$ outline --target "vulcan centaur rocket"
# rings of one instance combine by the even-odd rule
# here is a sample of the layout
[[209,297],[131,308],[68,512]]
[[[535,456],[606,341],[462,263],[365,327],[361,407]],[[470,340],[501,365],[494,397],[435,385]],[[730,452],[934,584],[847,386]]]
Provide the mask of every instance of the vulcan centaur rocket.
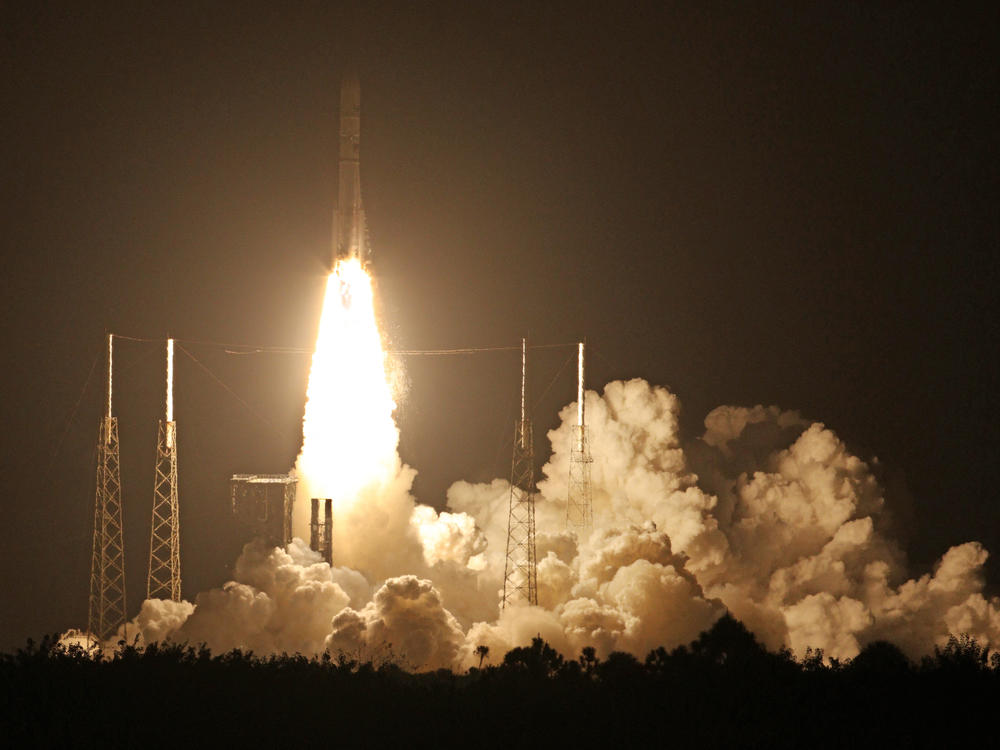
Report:
[[340,131],[338,192],[333,224],[333,264],[341,259],[358,258],[364,267],[370,262],[371,257],[366,220],[361,195],[359,166],[360,148],[360,84],[357,76],[349,75],[342,80],[340,103]]

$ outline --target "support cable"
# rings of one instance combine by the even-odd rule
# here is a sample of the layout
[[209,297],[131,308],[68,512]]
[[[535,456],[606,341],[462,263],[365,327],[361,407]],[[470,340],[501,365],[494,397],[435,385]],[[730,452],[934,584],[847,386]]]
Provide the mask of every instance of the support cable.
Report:
[[98,361],[100,360],[103,349],[100,349],[94,359],[78,398],[69,415],[64,429],[59,438],[56,442],[50,454],[49,461],[46,472],[46,476],[51,476],[53,466],[63,443],[73,424],[81,403],[90,384]]
[[222,380],[203,363],[192,354],[184,347],[178,344],[178,348],[206,373],[212,379],[232,396],[245,408],[262,423],[270,429],[279,437],[286,441],[290,437],[278,428],[257,411],[233,389]]
[[[219,342],[210,340],[175,338],[175,343],[197,346],[208,346],[223,349],[227,354],[236,355],[259,354],[295,354],[310,355],[314,353],[313,348],[275,345],[257,345]],[[386,354],[398,356],[429,356],[456,355],[506,351],[521,351],[521,346],[467,347],[439,349],[409,349],[387,350]],[[564,343],[538,344],[528,346],[529,350],[564,348],[576,348],[577,342]],[[159,343],[163,338],[154,338],[131,336],[115,333],[115,338],[139,342]]]
[[537,410],[546,394],[547,394],[568,364],[574,359],[575,355],[571,354],[564,362],[557,371],[550,382],[535,401],[533,410]]

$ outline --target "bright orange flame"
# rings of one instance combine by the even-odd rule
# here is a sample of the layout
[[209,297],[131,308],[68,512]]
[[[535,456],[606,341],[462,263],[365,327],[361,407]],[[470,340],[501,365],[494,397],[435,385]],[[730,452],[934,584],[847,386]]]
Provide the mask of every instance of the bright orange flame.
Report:
[[372,280],[356,258],[339,262],[328,279],[317,341],[309,378],[303,428],[303,446],[296,465],[300,483],[298,507],[308,507],[308,497],[333,498],[335,510],[350,507],[364,490],[378,487],[391,480],[397,469],[398,431],[393,419],[395,405],[385,368],[385,355],[375,315]]

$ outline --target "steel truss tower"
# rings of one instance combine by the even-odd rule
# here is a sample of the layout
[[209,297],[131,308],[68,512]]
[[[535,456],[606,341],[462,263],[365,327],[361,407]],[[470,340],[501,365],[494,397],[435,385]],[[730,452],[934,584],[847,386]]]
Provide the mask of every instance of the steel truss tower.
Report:
[[117,419],[112,414],[112,385],[113,335],[107,334],[107,391],[106,414],[101,418],[97,448],[96,486],[88,619],[88,632],[103,640],[109,639],[126,620],[125,570],[124,566],[119,444]]
[[585,363],[585,345],[582,341],[579,345],[578,364],[578,424],[574,427],[570,461],[567,503],[567,528],[576,532],[579,537],[587,535],[593,527],[592,488],[591,483],[591,464],[593,460],[590,454],[588,437],[585,419],[585,400],[584,385]]
[[159,422],[157,446],[147,589],[147,598],[157,598],[181,601],[181,577],[180,573],[176,427],[173,414],[173,367],[174,339],[167,339],[166,407],[164,419]]
[[521,419],[516,423],[513,448],[504,587],[501,608],[516,603],[537,604],[537,577],[535,531],[535,489],[532,428],[526,405],[526,340],[522,339]]

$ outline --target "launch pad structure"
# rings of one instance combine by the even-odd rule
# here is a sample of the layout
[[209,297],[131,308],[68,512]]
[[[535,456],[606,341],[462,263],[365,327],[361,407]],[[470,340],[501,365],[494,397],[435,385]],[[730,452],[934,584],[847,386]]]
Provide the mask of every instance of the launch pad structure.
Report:
[[332,532],[333,528],[332,515],[332,498],[323,498],[324,508],[324,521],[319,521],[319,498],[311,498],[310,547],[313,551],[319,552],[325,562],[332,565]]
[[270,545],[283,547],[292,541],[292,514],[296,493],[297,479],[287,474],[234,474],[231,478],[231,500],[233,515],[241,524],[249,528],[255,536],[260,538]]
[[120,476],[120,456],[117,418],[112,414],[113,359],[113,334],[107,334],[107,377],[106,412],[100,421],[97,449],[97,466],[88,621],[88,632],[103,640],[110,638],[127,619],[124,563],[122,491]]
[[[88,620],[88,631],[107,641],[126,621],[125,578],[118,422],[112,411],[113,334],[107,334],[108,375],[106,413],[101,419],[99,433]],[[511,469],[508,526],[502,605],[538,604],[535,511],[536,491],[532,422],[527,403],[527,340],[521,339],[521,416],[515,423]],[[166,339],[166,385],[165,412],[158,425],[146,597],[181,601],[178,482],[177,427],[173,412],[174,338]],[[340,90],[338,192],[333,219],[332,262],[355,259],[367,268],[372,254],[360,185],[360,85],[356,76],[345,76]],[[235,474],[230,478],[233,515],[269,544],[285,546],[292,541],[292,518],[297,480],[286,474]],[[566,526],[581,538],[592,529],[591,462],[584,408],[584,343],[578,344],[578,423],[573,430],[567,499]],[[310,547],[332,564],[332,501],[328,498],[311,498]],[[482,349],[442,350],[433,353],[466,353],[499,350],[491,347]],[[325,515],[320,519],[320,499]]]
[[173,413],[173,383],[174,341],[171,337],[167,342],[167,358],[165,418],[159,422],[156,456],[148,574],[147,581],[147,598],[160,598],[181,601],[181,581],[180,566],[176,424]]
[[522,339],[522,352],[520,418],[515,425],[510,486],[509,514],[504,581],[501,610],[509,604],[522,603],[537,605],[537,571],[535,529],[535,485],[532,423],[527,411],[527,348],[526,339]]
[[571,449],[567,501],[567,528],[576,532],[578,539],[589,534],[593,527],[592,489],[591,482],[591,465],[593,461],[590,452],[585,416],[585,342],[579,342],[578,349],[577,424],[573,430],[573,442]]

